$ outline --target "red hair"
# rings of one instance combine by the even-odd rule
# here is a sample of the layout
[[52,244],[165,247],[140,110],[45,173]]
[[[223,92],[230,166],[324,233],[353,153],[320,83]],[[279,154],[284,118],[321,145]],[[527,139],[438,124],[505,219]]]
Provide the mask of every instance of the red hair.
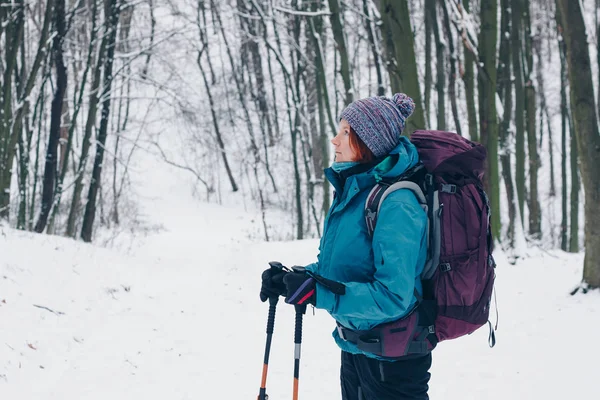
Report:
[[350,146],[356,154],[357,156],[356,162],[357,161],[360,163],[369,163],[375,158],[372,152],[364,143],[352,128],[350,126],[349,142]]

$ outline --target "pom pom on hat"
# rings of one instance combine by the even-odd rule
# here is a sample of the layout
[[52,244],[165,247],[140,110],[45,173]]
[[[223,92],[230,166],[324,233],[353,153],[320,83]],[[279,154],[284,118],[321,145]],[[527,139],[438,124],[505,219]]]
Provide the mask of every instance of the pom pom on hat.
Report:
[[398,108],[405,119],[411,116],[415,108],[415,104],[412,98],[403,93],[397,93],[393,96],[393,100]]
[[397,93],[391,98],[383,96],[371,97],[357,100],[350,104],[342,111],[340,119],[345,119],[356,133],[369,149],[373,152],[374,156],[378,158],[386,155],[398,145],[400,141],[400,137],[405,127],[405,121],[413,112],[415,108],[415,104],[412,98],[403,93]]

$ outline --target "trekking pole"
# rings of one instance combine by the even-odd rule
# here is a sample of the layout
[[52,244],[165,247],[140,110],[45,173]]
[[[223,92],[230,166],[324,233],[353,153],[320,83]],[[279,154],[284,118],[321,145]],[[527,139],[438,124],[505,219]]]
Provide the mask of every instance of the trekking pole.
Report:
[[274,323],[276,307],[279,298],[277,296],[269,298],[269,312],[268,316],[267,329],[266,331],[267,335],[264,358],[264,362],[263,366],[261,384],[259,393],[258,400],[268,400],[268,396],[266,393],[266,384],[268,369],[268,364],[270,352],[273,331],[274,327]]
[[303,315],[306,310],[306,305],[304,304],[302,305],[295,305],[296,316],[295,321],[295,333],[294,337],[295,349],[294,371],[293,394],[293,400],[297,400],[298,398],[299,379],[300,359],[301,350],[302,334]]
[[[268,369],[268,363],[274,326],[276,306],[279,299],[279,295],[269,297],[269,311],[266,331],[267,335],[265,350],[261,384],[258,397],[258,400],[268,400],[268,396],[266,393],[266,384]],[[272,269],[287,271],[290,272],[286,267],[279,262],[275,261],[272,261],[268,263]]]

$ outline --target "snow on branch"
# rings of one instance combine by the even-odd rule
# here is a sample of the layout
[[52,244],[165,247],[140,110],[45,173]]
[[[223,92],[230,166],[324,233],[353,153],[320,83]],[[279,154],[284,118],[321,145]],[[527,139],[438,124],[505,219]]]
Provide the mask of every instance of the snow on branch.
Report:
[[44,306],[33,304],[33,306],[38,308],[43,309],[55,314],[56,315],[65,315],[65,313],[60,311],[55,311],[45,306]]
[[[449,1],[449,3],[452,14],[452,22],[455,26],[461,37],[464,45],[467,51],[471,52],[477,61],[475,63],[480,72],[489,80],[489,77],[485,68],[479,61],[477,35],[473,18],[464,8],[460,2],[456,0]],[[504,113],[504,107],[502,102],[498,93],[496,91],[495,96],[495,102],[497,114],[500,121],[502,120]]]
[[326,11],[311,12],[303,11],[298,11],[281,7],[279,6],[273,6],[273,9],[282,12],[294,15],[301,16],[313,17],[316,16],[330,16],[331,14],[330,12]]
[[462,5],[455,0],[449,2],[452,14],[452,22],[460,33],[465,46],[478,60],[478,53],[477,49],[478,45],[477,40],[477,35],[472,16],[465,10]]

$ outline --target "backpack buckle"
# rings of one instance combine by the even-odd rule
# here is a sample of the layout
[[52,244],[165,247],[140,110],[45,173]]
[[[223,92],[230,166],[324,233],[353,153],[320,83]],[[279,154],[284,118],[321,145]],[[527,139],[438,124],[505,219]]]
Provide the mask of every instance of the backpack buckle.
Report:
[[428,329],[428,333],[430,334],[434,334],[435,332],[435,326],[433,325],[429,325],[427,329]]
[[425,179],[426,184],[430,186],[433,186],[433,175],[431,174],[426,174]]
[[450,263],[444,263],[440,264],[440,270],[443,272],[447,272],[451,270],[452,269]]
[[345,337],[343,328],[338,323],[337,328],[337,330],[339,335],[342,340],[347,341],[346,337]]
[[441,190],[444,194],[445,193],[455,194],[457,190],[457,186],[453,184],[442,184],[441,186]]

